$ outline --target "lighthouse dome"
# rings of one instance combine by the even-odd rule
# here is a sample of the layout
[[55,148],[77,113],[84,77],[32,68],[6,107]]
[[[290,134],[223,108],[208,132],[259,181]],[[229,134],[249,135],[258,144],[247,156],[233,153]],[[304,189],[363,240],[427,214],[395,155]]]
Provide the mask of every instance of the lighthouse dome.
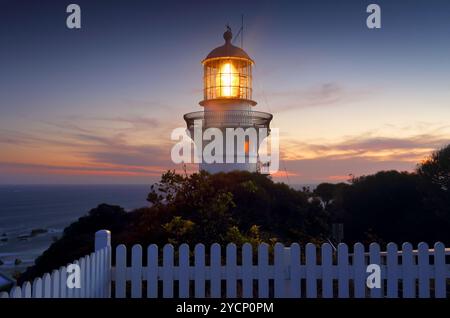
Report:
[[243,49],[235,46],[231,44],[232,36],[233,36],[230,28],[228,26],[226,31],[223,36],[225,40],[225,44],[216,48],[211,51],[203,61],[203,63],[210,59],[223,58],[240,58],[248,60],[253,64],[254,64],[253,60],[249,56]]

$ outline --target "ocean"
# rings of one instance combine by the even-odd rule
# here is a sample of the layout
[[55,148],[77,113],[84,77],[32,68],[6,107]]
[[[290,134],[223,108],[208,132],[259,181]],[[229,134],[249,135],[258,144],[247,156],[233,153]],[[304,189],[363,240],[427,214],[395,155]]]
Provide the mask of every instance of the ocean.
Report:
[[148,205],[146,198],[150,189],[150,185],[18,185],[10,186],[0,185],[0,272],[12,275],[23,270],[34,263],[35,258],[51,245],[51,243],[61,235],[64,228],[82,216],[87,214],[89,210],[103,203],[123,206],[127,211]]

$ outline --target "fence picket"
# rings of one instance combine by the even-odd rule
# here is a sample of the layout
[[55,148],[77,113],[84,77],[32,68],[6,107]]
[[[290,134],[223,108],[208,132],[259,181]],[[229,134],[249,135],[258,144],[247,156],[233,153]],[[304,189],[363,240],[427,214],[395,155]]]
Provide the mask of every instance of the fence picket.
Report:
[[291,282],[290,278],[291,268],[291,251],[290,247],[284,247],[283,250],[283,260],[285,265],[283,270],[284,274],[283,291],[285,299],[286,298],[291,298]]
[[249,298],[253,297],[253,262],[252,245],[249,243],[245,243],[242,247],[242,293],[244,298]]
[[[126,267],[127,269],[126,260],[126,255],[127,253],[125,245],[122,244],[116,247],[116,261],[115,284],[115,298],[125,298],[126,294]],[[90,291],[92,297],[92,288]],[[91,275],[93,274],[91,269]],[[91,280],[92,280],[92,276],[91,276]],[[91,264],[92,267],[92,261]]]
[[197,244],[194,251],[195,257],[194,261],[195,263],[194,272],[195,286],[195,298],[205,298],[205,246],[202,244]]
[[398,249],[395,243],[390,242],[387,246],[387,261],[386,259],[387,265],[387,298],[398,298],[398,281],[399,277],[398,266]]
[[43,293],[42,284],[42,280],[41,278],[37,278],[33,281],[32,288],[32,298],[42,298],[42,291]]
[[60,279],[60,274],[58,270],[54,270],[51,275],[51,280],[52,284],[51,289],[51,297],[54,298],[59,298],[60,296],[60,284],[59,277]]
[[[81,288],[75,288],[77,287],[73,288],[73,298],[80,298],[80,292]],[[74,264],[79,266],[79,261],[77,260],[73,262],[75,263]]]
[[300,247],[298,243],[294,243],[290,245],[291,255],[291,290],[291,295],[289,295],[293,298],[300,298],[301,296],[301,277],[300,266],[301,252]]
[[280,243],[276,243],[274,249],[274,294],[275,298],[280,298],[285,297],[284,282],[285,277],[284,274],[285,265],[284,262],[284,245]]
[[418,244],[418,272],[419,294],[419,298],[430,298],[430,278],[429,255],[429,248],[427,243],[423,242]]
[[[95,298],[97,297],[96,292],[96,288],[95,290],[96,284],[97,275],[96,270],[96,253],[91,253],[90,256],[90,280],[88,286],[90,290],[90,292],[91,298]],[[68,292],[70,291],[69,289]]]
[[415,298],[415,289],[414,266],[414,258],[412,249],[412,245],[409,243],[404,243],[402,246],[402,269],[403,276],[402,274],[403,284],[403,292],[402,294],[403,298]]
[[[97,263],[98,276],[96,288],[98,298],[103,298],[104,296],[103,291],[104,293],[104,283],[105,283],[104,279],[106,272],[104,268],[105,258],[105,249],[103,248],[100,250],[96,251],[96,254],[98,254],[98,265]],[[79,291],[77,291],[78,295]]]
[[110,267],[108,264],[108,260],[109,254],[108,254],[110,247],[106,247],[102,250],[104,251],[103,268],[104,272],[103,274],[102,291],[102,297],[105,298],[110,298],[109,293],[110,288],[109,284],[110,280],[109,276],[110,272]]
[[321,258],[322,280],[322,298],[333,298],[333,261],[332,248],[329,243],[324,243],[321,247]]
[[212,243],[210,254],[211,252],[210,258],[211,270],[210,268],[211,276],[211,297],[214,298],[221,298],[221,248],[219,244],[218,243],[214,243],[213,245]]
[[[60,294],[60,298],[66,298],[67,296],[67,270],[65,266],[61,266],[59,269],[59,278],[60,288],[59,286]],[[81,281],[85,284],[87,283],[85,281]]]
[[446,278],[447,278],[445,258],[445,247],[443,243],[437,242],[434,246],[434,265],[435,267],[434,276],[435,298],[446,298]]
[[20,287],[19,286],[15,286],[10,290],[9,294],[9,298],[22,298],[22,291]]
[[236,283],[237,283],[236,277],[237,267],[237,251],[235,243],[229,243],[226,248],[226,298],[235,298],[237,295]]
[[12,288],[10,292],[10,298],[22,298],[22,292],[20,287],[18,286],[16,286]]
[[360,243],[355,243],[353,249],[352,264],[354,268],[354,281],[353,279],[354,287],[354,298],[364,298],[366,295],[366,269],[365,250],[364,245]]
[[95,298],[97,297],[95,292],[96,276],[96,253],[91,253],[90,256],[89,272],[90,280],[87,285],[87,288],[89,288],[90,296],[90,298]]
[[132,252],[131,275],[131,298],[142,298],[142,246],[139,244],[137,244],[132,247]]
[[338,298],[349,298],[349,264],[348,247],[345,243],[340,243],[337,248],[338,258]]
[[[74,289],[72,288],[68,288],[70,287],[66,284],[65,288],[66,292],[66,298],[74,298]],[[67,276],[67,278],[69,278],[70,272],[69,272]],[[68,264],[67,269],[69,265],[70,264]],[[67,284],[67,279],[66,282]]]
[[[380,252],[380,248],[379,244],[375,243],[371,243],[369,247],[369,263],[379,265],[381,269],[381,265],[382,267]],[[382,296],[383,286],[383,282],[382,278],[380,284],[380,288],[376,288],[376,287],[370,289],[370,294],[371,298],[379,298]]]
[[258,298],[269,298],[269,278],[268,271],[269,273],[268,260],[268,244],[263,243],[258,246]]
[[21,289],[22,291],[22,298],[30,298],[32,297],[31,286],[30,281],[29,283],[28,281],[23,284]]
[[100,298],[101,296],[100,292],[101,280],[101,260],[102,250],[100,250],[95,252],[95,270],[94,289],[94,293],[96,298]]
[[[84,257],[79,260],[80,271],[80,275],[81,285],[80,292],[79,296],[82,298],[86,298],[87,297],[86,294],[86,262],[85,257]],[[60,292],[61,294],[61,290],[60,288]]]
[[49,273],[45,273],[43,276],[43,297],[46,298],[50,298],[51,296],[51,285],[52,285],[51,281],[51,277]]
[[162,269],[163,275],[163,298],[172,298],[173,296],[173,279],[174,249],[172,245],[170,244],[166,244],[163,249],[163,271]]
[[306,257],[306,261],[305,265],[306,271],[306,298],[315,298],[317,295],[317,269],[316,260],[317,262],[316,255],[316,246],[311,243],[307,243],[305,251]]
[[91,260],[90,255],[86,255],[85,258],[85,267],[84,280],[83,278],[85,289],[85,294],[87,298],[90,298],[91,296],[90,284],[91,278]]
[[108,245],[105,249],[105,273],[106,271],[105,279],[106,281],[104,285],[104,297],[107,298],[111,298],[111,278],[112,269],[111,260],[112,254],[111,247],[112,246]]
[[148,246],[147,253],[147,298],[156,298],[158,295],[158,266],[159,268],[158,261],[158,245],[153,244]]
[[182,298],[188,298],[189,296],[189,268],[190,264],[189,251],[189,246],[186,244],[182,244],[179,248],[179,297]]

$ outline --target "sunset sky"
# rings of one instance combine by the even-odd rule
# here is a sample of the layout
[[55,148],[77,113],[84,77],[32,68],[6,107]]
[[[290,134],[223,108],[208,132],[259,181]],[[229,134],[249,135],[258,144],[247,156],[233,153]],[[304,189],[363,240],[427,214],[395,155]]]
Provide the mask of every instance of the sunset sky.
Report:
[[[76,183],[107,184],[152,183],[168,168],[182,169],[170,161],[170,133],[175,128],[184,126],[183,113],[202,110],[198,103],[202,98],[202,68],[200,61],[214,48],[223,44],[222,35],[228,22],[237,33],[242,13],[245,17],[244,49],[255,60],[253,97],[258,103],[255,110],[274,113],[272,127],[280,128],[281,166],[283,171],[274,178],[286,182],[286,171],[292,184],[346,181],[351,173],[357,176],[387,169],[411,170],[433,150],[450,142],[450,1],[436,1],[232,1],[40,1],[0,0],[0,184]],[[82,30],[66,29],[66,6],[71,3],[80,4],[82,12]],[[370,31],[366,26],[368,3],[379,3],[382,11],[382,29]]]

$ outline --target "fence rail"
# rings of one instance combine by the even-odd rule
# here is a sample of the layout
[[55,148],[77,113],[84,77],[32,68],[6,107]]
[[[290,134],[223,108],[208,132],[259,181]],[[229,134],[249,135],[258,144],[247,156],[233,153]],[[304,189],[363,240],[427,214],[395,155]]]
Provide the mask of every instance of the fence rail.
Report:
[[[436,243],[432,249],[425,243],[420,243],[415,251],[410,243],[404,243],[400,249],[395,243],[388,243],[386,251],[381,251],[378,244],[372,243],[367,251],[361,243],[354,244],[350,252],[347,244],[339,244],[336,251],[327,242],[318,247],[310,243],[303,248],[297,243],[287,246],[277,243],[273,248],[263,243],[255,249],[248,243],[239,248],[233,243],[223,248],[217,243],[207,248],[202,244],[197,244],[192,251],[186,243],[176,248],[168,244],[161,249],[156,245],[150,245],[146,250],[140,245],[135,245],[129,250],[123,245],[116,246],[115,255],[115,267],[111,266],[110,232],[100,230],[96,235],[95,252],[74,262],[80,266],[81,278],[81,288],[69,289],[66,283],[67,275],[65,266],[34,280],[33,285],[28,282],[21,287],[14,287],[9,294],[3,292],[0,297],[22,298],[61,297],[77,298],[81,297],[184,298],[222,298],[250,297],[323,298],[361,298],[365,297],[408,298],[447,298],[447,280],[450,276],[450,266],[446,261],[446,255],[450,254],[442,243]],[[380,265],[381,288],[368,288],[366,282],[369,274],[366,267],[370,264]]]

